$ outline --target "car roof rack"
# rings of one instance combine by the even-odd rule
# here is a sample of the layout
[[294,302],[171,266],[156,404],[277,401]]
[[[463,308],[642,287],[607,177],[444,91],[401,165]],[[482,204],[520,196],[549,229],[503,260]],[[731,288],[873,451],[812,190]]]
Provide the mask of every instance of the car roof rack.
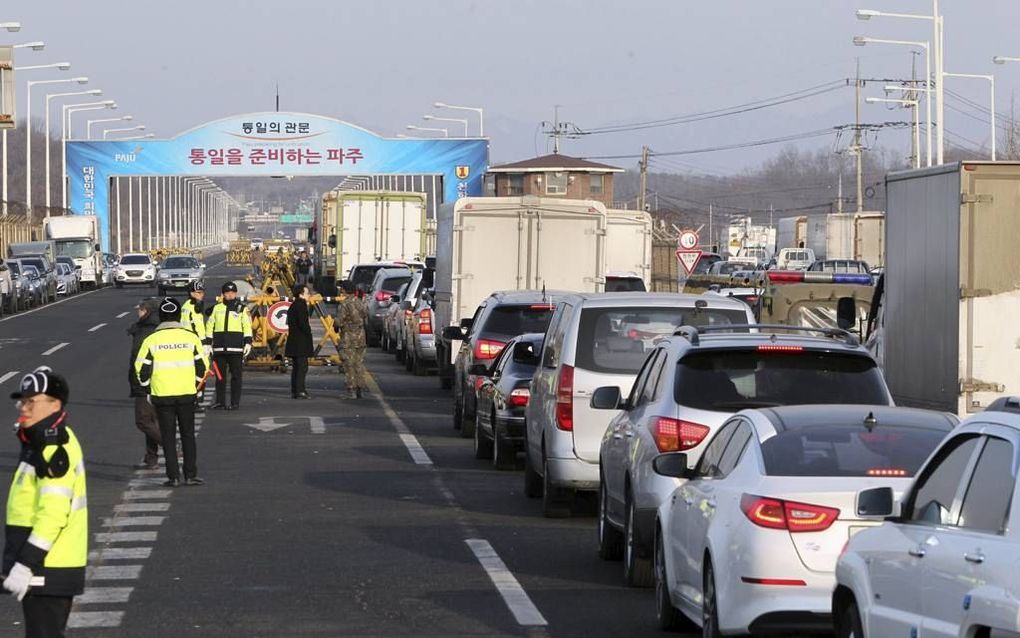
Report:
[[682,326],[674,332],[674,336],[681,336],[686,338],[694,345],[700,345],[700,335],[709,332],[729,332],[739,329],[753,329],[761,333],[775,333],[780,331],[791,332],[802,332],[819,334],[827,337],[844,340],[848,346],[859,346],[860,342],[857,336],[850,332],[839,328],[830,328],[782,325],[783,324],[726,324],[728,325],[705,326]]
[[1020,397],[1014,396],[1002,397],[992,402],[985,410],[985,412],[1003,412],[1007,413],[1020,414]]

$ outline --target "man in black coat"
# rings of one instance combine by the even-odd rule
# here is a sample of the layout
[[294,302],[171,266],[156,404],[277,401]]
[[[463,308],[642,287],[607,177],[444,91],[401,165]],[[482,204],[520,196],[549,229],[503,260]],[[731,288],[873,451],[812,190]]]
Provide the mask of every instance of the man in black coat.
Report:
[[309,282],[313,263],[306,251],[302,250],[295,263],[296,271],[296,283],[307,285]]
[[306,392],[305,379],[308,368],[308,358],[314,355],[313,335],[310,328],[308,302],[310,297],[307,285],[299,283],[294,286],[293,291],[294,299],[288,311],[287,320],[288,332],[285,355],[292,359],[291,389],[293,399],[307,399],[311,396]]
[[134,363],[141,345],[145,338],[154,332],[159,323],[158,300],[152,299],[145,299],[136,306],[138,319],[127,331],[133,341],[129,361],[129,372],[130,395],[134,400],[135,423],[137,428],[145,435],[145,454],[141,463],[136,465],[136,469],[158,469],[158,454],[161,438],[155,410],[149,401],[147,389],[140,384],[134,371]]

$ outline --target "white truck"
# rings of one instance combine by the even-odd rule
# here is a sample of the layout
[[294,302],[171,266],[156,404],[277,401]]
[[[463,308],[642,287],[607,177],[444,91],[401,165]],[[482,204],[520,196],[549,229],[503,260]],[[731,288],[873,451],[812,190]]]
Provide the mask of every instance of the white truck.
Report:
[[435,321],[440,382],[445,387],[450,387],[457,348],[440,335],[447,326],[460,326],[463,320],[470,319],[481,302],[492,292],[502,290],[564,290],[601,293],[605,282],[608,215],[604,204],[594,201],[524,196],[520,197],[469,197],[441,206],[438,213],[435,288]]
[[885,229],[887,267],[875,291],[868,322],[868,345],[878,359],[896,404],[953,412],[963,417],[983,410],[1000,397],[1020,395],[1020,284],[1020,255],[1015,246],[1020,229],[1020,162],[965,162],[889,174],[886,178],[888,210]]
[[343,277],[354,265],[379,261],[421,261],[425,258],[427,195],[420,193],[385,191],[348,191],[334,190],[324,195],[317,225],[317,242],[314,265],[317,289],[325,294],[335,294],[337,279]]
[[606,276],[624,277],[630,275],[644,282],[645,290],[651,290],[652,221],[651,216],[645,211],[621,209],[607,209],[606,258]]
[[823,215],[786,218],[779,221],[778,248],[807,248],[813,251],[816,259],[844,259],[865,261],[870,267],[883,266],[885,261],[884,238],[885,213],[872,211],[860,213],[838,213]]
[[79,273],[81,282],[95,288],[101,286],[104,280],[103,272],[104,264],[100,243],[98,218],[94,215],[66,215],[57,217],[48,217],[43,220],[43,231],[46,238],[54,242],[56,249],[56,257],[64,256],[72,258]]

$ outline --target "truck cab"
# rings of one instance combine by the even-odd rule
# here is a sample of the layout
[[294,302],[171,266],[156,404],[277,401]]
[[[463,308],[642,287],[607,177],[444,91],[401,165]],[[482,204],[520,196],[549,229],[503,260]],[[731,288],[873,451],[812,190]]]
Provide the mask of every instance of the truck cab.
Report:
[[70,257],[74,262],[77,273],[81,282],[94,288],[101,286],[104,280],[104,262],[99,241],[99,227],[98,218],[94,215],[65,215],[63,216],[45,218],[43,224],[44,236],[54,244],[54,255],[50,261],[55,261],[56,257]]

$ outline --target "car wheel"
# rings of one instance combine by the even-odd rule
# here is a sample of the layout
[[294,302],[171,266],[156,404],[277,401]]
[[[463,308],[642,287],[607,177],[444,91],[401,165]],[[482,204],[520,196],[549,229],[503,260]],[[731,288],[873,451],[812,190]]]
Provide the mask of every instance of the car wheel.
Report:
[[664,553],[663,540],[660,533],[655,542],[655,582],[656,618],[661,629],[672,631],[695,629],[690,621],[673,605],[669,593],[669,588]]
[[412,352],[408,349],[408,345],[406,343],[403,350],[404,354],[403,360],[406,373],[407,372],[412,372],[417,375],[416,369],[415,360]]
[[524,477],[524,493],[527,498],[538,498],[542,496],[542,490],[543,482],[541,477],[534,468],[531,458],[527,441],[525,439],[524,452],[525,450]]
[[604,560],[620,560],[623,555],[623,534],[611,524],[608,518],[608,493],[605,487],[605,478],[600,476],[600,482],[598,508],[598,553],[600,558]]
[[455,391],[454,397],[453,426],[455,430],[460,430],[463,416],[463,409],[461,401]]
[[721,638],[721,634],[719,629],[718,610],[718,599],[716,593],[714,570],[710,560],[706,559],[703,569],[703,592],[702,615],[702,634],[703,638]]
[[837,616],[836,638],[864,638],[864,632],[859,610],[855,600],[851,599],[842,606]]
[[461,417],[460,433],[462,438],[470,438],[474,436],[475,428],[475,422],[474,415],[468,415],[467,410],[467,398],[466,394],[462,394]]
[[474,451],[476,459],[491,459],[493,455],[493,440],[486,435],[480,425],[480,412],[476,410],[476,414],[474,422]]
[[626,500],[626,516],[624,526],[624,577],[627,584],[634,587],[652,587],[654,575],[652,563],[649,559],[641,556],[641,549],[638,543],[638,533],[636,529],[635,508],[632,496],[628,493]]
[[121,282],[115,282],[115,288],[119,289],[123,288],[123,283]]
[[428,368],[426,363],[419,357],[413,357],[412,371],[415,376],[426,376],[428,372]]
[[492,420],[493,442],[493,464],[495,469],[500,470],[513,470],[516,463],[516,450],[513,444],[507,440],[500,432],[495,413],[491,415]]
[[[398,343],[395,343],[394,346],[396,360],[401,363],[405,363],[407,357],[407,353],[406,348],[402,347],[397,347]],[[406,363],[405,368],[406,370]]]
[[548,518],[565,518],[571,516],[571,507],[574,494],[573,490],[556,486],[552,483],[548,460],[543,449],[543,470],[542,483],[543,515]]
[[149,288],[153,288],[157,286],[156,285],[155,282],[149,282],[148,286]]

